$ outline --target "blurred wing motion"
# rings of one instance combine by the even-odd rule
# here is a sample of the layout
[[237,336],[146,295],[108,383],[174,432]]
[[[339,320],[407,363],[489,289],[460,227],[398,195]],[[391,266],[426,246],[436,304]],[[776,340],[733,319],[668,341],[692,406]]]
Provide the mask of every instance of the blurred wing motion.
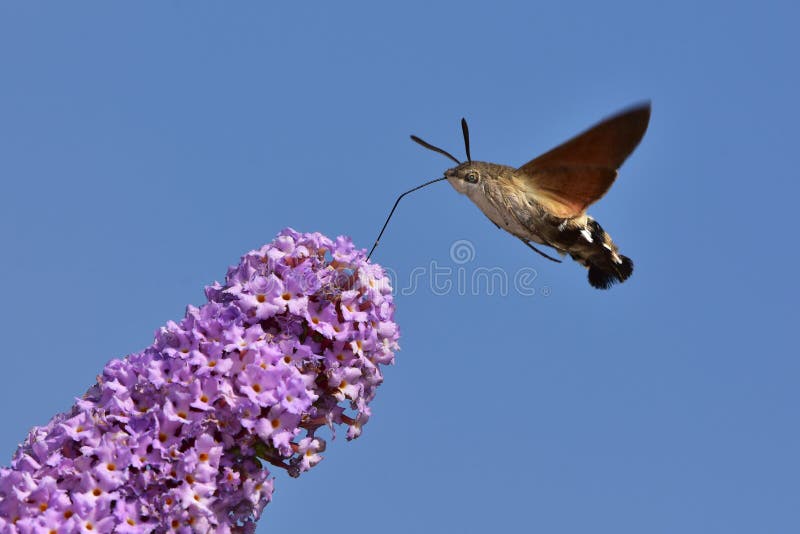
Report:
[[528,195],[541,204],[556,217],[571,218],[582,214],[587,207],[602,197],[608,190],[616,178],[618,169],[640,142],[648,126],[650,115],[650,102],[630,108],[603,121],[568,141],[520,167],[515,173]]

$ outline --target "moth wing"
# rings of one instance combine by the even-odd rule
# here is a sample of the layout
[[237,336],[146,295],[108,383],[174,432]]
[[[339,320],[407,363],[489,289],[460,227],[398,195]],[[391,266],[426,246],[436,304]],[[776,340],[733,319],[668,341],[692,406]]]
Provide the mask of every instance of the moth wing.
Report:
[[582,133],[520,167],[515,173],[527,194],[542,204],[556,217],[571,218],[580,215],[587,207],[601,198],[613,184],[619,168],[640,142],[648,126],[651,108],[648,102],[625,110],[599,123]]

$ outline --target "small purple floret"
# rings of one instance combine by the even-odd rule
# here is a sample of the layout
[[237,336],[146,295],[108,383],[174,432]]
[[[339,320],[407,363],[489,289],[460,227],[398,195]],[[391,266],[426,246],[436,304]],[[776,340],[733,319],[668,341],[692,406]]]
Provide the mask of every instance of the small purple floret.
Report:
[[347,426],[347,439],[357,438],[371,413],[368,406],[382,380],[381,365],[392,364],[399,337],[389,281],[379,266],[367,263],[364,253],[342,236],[333,241],[318,233],[302,234],[287,228],[270,244],[244,255],[239,264],[228,269],[225,285],[216,283],[206,288],[207,303],[199,308],[189,306],[181,323],[169,322],[157,331],[153,345],[122,360],[110,360],[96,384],[66,413],[57,415],[46,426],[33,428],[14,456],[11,467],[0,469],[0,533],[52,532],[141,533],[152,532],[250,532],[271,497],[274,480],[268,467],[277,465],[296,477],[321,461],[326,442],[314,433],[321,427]]

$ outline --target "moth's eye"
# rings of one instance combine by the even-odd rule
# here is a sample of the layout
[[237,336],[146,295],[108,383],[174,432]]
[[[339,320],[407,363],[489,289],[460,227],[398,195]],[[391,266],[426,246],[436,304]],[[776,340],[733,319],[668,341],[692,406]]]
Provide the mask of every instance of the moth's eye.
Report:
[[475,172],[470,172],[465,175],[465,180],[469,183],[477,183],[478,181],[478,176]]

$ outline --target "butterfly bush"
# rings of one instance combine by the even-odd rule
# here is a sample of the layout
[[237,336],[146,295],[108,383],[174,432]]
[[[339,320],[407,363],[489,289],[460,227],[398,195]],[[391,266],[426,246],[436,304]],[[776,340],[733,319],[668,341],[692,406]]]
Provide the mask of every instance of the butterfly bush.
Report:
[[123,359],[110,361],[92,386],[70,411],[57,415],[46,426],[34,428],[19,447],[9,469],[0,469],[0,533],[250,532],[273,493],[272,468],[281,468],[295,478],[321,461],[326,442],[316,433],[323,427],[345,426],[347,439],[357,438],[370,416],[369,404],[382,380],[381,365],[392,364],[398,337],[390,284],[381,267],[369,263],[347,237],[332,240],[318,233],[302,234],[287,228],[270,244],[243,256],[239,264],[228,269],[225,283],[206,287],[207,304],[189,307],[179,324],[171,321],[157,331],[152,345]]

